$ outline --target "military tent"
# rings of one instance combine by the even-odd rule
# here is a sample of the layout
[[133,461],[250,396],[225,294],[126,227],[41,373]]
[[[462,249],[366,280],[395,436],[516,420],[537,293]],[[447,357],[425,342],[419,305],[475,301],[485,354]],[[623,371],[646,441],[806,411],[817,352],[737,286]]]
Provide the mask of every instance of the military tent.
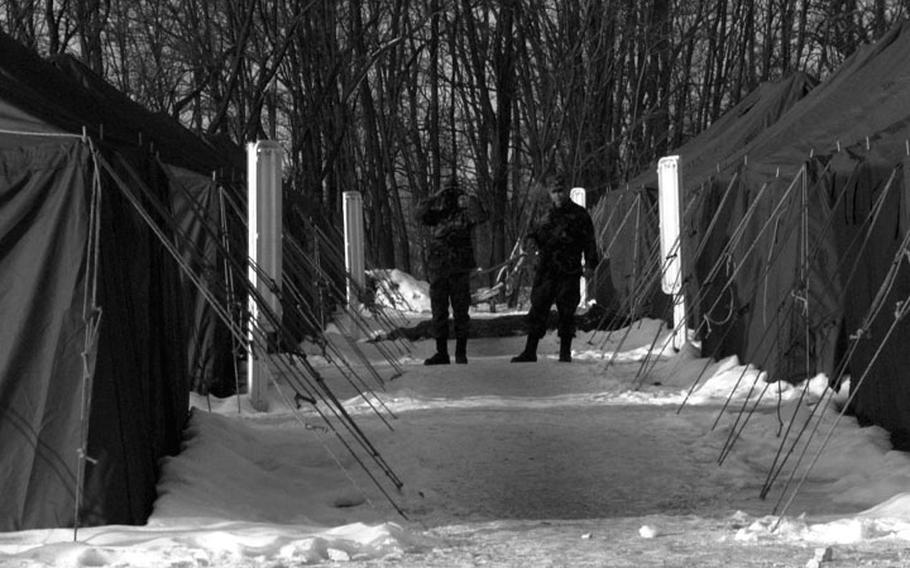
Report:
[[[620,188],[607,192],[597,204],[594,217],[604,258],[609,260],[609,272],[605,276],[610,278],[615,294],[613,309],[636,318],[644,316],[662,318],[668,317],[669,300],[660,289],[658,276],[661,264],[658,247],[659,232],[657,210],[657,171],[654,163]],[[812,89],[814,82],[805,73],[794,73],[779,81],[763,83],[703,132],[672,152],[683,157],[685,176],[699,171],[704,175],[714,171],[722,159],[747,144],[774,123],[791,107]]]
[[706,354],[716,356],[735,354],[767,371],[773,381],[827,372],[834,386],[849,375],[851,388],[850,410],[863,422],[878,424],[891,432],[899,446],[905,446],[910,434],[910,389],[903,377],[910,365],[910,324],[905,317],[910,292],[907,164],[910,146],[910,24],[902,22],[876,43],[859,49],[832,75],[746,144],[733,149],[709,149],[694,155],[681,151],[685,199],[690,205],[683,237],[687,301],[692,308],[689,323],[703,339]]
[[[903,22],[877,42],[853,54],[838,71],[747,146],[724,159],[718,175],[691,175],[691,187],[707,186],[715,204],[721,201],[722,187],[732,185],[734,195],[718,213],[720,230],[705,239],[717,250],[737,239],[731,259],[740,268],[725,278],[732,284],[719,292],[726,295],[731,324],[739,328],[718,344],[719,353],[734,351],[781,377],[824,371],[836,382],[849,374],[853,391],[851,409],[860,419],[886,427],[900,444],[910,433],[910,390],[903,379],[910,359],[906,346],[910,325],[903,316],[903,304],[910,289],[905,255],[908,216],[906,168],[910,135],[910,24]],[[710,258],[691,272],[695,281],[705,278]],[[702,208],[703,220],[693,229],[700,240],[709,208]],[[701,304],[705,315],[705,303],[724,305],[706,294]],[[720,260],[725,253],[705,255]],[[741,227],[742,239],[733,234]]]
[[[72,56],[60,55],[49,59],[53,65],[82,85],[86,93],[94,99],[96,108],[104,109],[106,120],[103,134],[106,138],[116,140],[133,152],[154,156],[169,187],[170,211],[177,223],[182,256],[191,274],[200,275],[208,280],[207,287],[221,306],[235,303],[225,295],[230,293],[224,283],[231,266],[245,266],[246,244],[242,215],[230,214],[234,208],[243,206],[245,187],[245,155],[239,147],[228,142],[215,143],[193,133],[168,116],[150,112],[113,87]],[[234,392],[237,378],[234,362],[233,338],[209,302],[186,273],[182,273],[187,331],[187,360],[190,384],[195,391],[205,394],[212,392],[223,397]],[[224,258],[224,254],[233,254],[231,259]]]
[[[163,456],[177,452],[188,410],[190,333],[186,309],[186,285],[174,254],[162,247],[160,235],[173,230],[171,211],[155,210],[152,204],[172,204],[175,179],[195,167],[177,148],[166,149],[150,135],[140,142],[137,127],[148,118],[138,114],[130,118],[111,103],[110,91],[102,92],[0,34],[0,322],[0,474],[5,484],[0,506],[0,530],[144,522],[154,501],[158,462]],[[173,171],[167,172],[156,152],[174,152]],[[152,125],[139,131],[154,132]]]

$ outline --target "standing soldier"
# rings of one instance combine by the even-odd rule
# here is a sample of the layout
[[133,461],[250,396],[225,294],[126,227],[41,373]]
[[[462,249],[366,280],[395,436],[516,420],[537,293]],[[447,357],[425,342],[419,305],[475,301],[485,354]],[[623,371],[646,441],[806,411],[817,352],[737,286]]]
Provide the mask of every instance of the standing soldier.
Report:
[[432,315],[431,327],[436,343],[436,353],[424,361],[425,365],[450,364],[447,347],[449,307],[451,302],[456,342],[455,363],[467,364],[466,348],[470,324],[469,309],[471,301],[470,282],[470,272],[476,265],[473,249],[472,228],[487,219],[476,197],[460,191],[456,180],[453,176],[441,191],[418,203],[417,210],[417,220],[433,229],[428,248],[428,274]]
[[[599,260],[592,220],[585,208],[571,201],[562,176],[557,175],[548,180],[549,195],[551,203],[542,222],[529,232],[528,237],[536,246],[538,251],[538,261],[531,293],[531,306],[527,315],[528,334],[526,345],[522,353],[512,358],[512,363],[537,361],[536,353],[539,340],[545,335],[550,308],[555,302],[558,314],[558,335],[560,339],[559,362],[571,362],[571,345],[575,332],[574,313],[580,301],[580,277],[584,274],[589,281]],[[582,266],[582,254],[585,262]]]

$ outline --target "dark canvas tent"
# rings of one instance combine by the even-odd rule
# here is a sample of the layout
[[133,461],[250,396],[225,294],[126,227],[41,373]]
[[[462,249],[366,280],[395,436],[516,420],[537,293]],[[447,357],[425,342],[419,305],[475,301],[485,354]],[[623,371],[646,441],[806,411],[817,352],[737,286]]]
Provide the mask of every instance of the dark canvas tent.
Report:
[[[824,371],[836,377],[842,363],[853,378],[854,398],[853,409],[859,417],[880,424],[901,437],[910,432],[910,391],[902,377],[909,364],[907,321],[895,317],[910,288],[907,269],[899,258],[908,226],[905,170],[910,123],[910,24],[899,25],[874,45],[863,48],[844,63],[838,72],[800,101],[788,113],[748,145],[722,160],[719,173],[687,172],[686,188],[709,187],[706,203],[720,204],[726,186],[733,186],[732,196],[720,210],[716,234],[707,235],[709,252],[691,272],[702,287],[709,267],[722,257],[721,246],[734,240],[737,227],[744,236],[733,249],[738,269],[725,279],[732,284],[719,294],[726,294],[730,325],[738,328],[723,339],[711,341],[721,354],[734,351],[785,379],[789,374]],[[693,242],[700,239],[713,211],[706,205],[700,209],[704,217],[694,226]],[[724,305],[708,294],[700,304],[704,316],[707,303]],[[718,286],[717,277],[708,286]]]
[[87,95],[93,99],[95,107],[102,110],[105,119],[104,138],[113,139],[124,145],[130,144],[135,146],[148,145],[162,162],[209,177],[215,172],[221,177],[236,176],[238,166],[243,167],[245,156],[241,148],[229,143],[213,139],[209,140],[193,133],[166,115],[149,111],[109,84],[79,61],[68,54],[51,57],[50,63],[64,74],[80,84]]
[[644,189],[636,190],[617,190],[608,192],[601,197],[592,215],[597,231],[597,238],[603,257],[595,275],[596,301],[611,314],[623,320],[644,317],[662,317],[667,304],[667,299],[660,289],[657,272],[659,265],[659,252],[656,248],[659,238],[655,192]]
[[908,205],[906,168],[910,143],[910,25],[905,23],[849,58],[835,74],[794,104],[786,113],[743,146],[722,151],[707,149],[697,157],[682,152],[685,201],[692,204],[683,235],[683,253],[692,260],[685,269],[687,298],[693,309],[689,321],[704,339],[705,353],[716,356],[735,354],[767,371],[774,380],[824,372],[834,381],[849,373],[854,396],[851,407],[860,419],[879,424],[905,441],[910,431],[910,390],[902,376],[910,364],[910,327],[903,314],[910,286],[907,260]]
[[[51,60],[54,65],[83,85],[101,108],[105,108],[113,127],[105,127],[105,138],[111,135],[127,144],[149,146],[163,166],[164,173],[170,186],[171,212],[177,219],[188,238],[187,262],[204,264],[193,268],[194,273],[204,272],[216,281],[209,286],[220,304],[232,304],[224,284],[225,270],[246,274],[246,229],[241,216],[245,201],[245,171],[237,167],[245,165],[245,154],[240,148],[223,139],[202,139],[166,116],[151,113],[108,84],[77,60],[69,56],[58,56]],[[233,392],[235,379],[231,352],[232,338],[207,301],[190,282],[185,282],[189,331],[188,358],[190,377],[194,390],[223,396]],[[344,282],[343,252],[337,246],[337,229],[302,192],[284,187],[285,258],[292,261],[313,250],[313,231],[323,231],[334,246],[317,254],[324,269],[335,283]],[[302,314],[330,308],[331,298],[314,296],[320,276],[302,262],[285,262],[283,283],[288,303],[303,308],[283,311],[283,323],[297,341],[318,331],[315,323]],[[205,225],[209,219],[220,219],[225,225],[224,236],[230,240],[223,246],[217,246]],[[225,253],[231,253],[232,259],[222,258]],[[227,260],[228,268],[221,270]]]
[[[671,153],[683,157],[686,175],[695,178],[711,175],[725,159],[739,151],[774,124],[795,104],[807,95],[816,84],[806,73],[795,72],[778,81],[762,83],[704,131]],[[625,184],[631,189],[646,188],[657,189],[656,163]]]
[[[657,185],[656,163],[626,183],[624,188],[607,192],[598,204],[595,219],[604,256],[609,260],[609,276],[616,292],[615,309],[634,312],[633,317],[666,317],[669,301],[660,289],[658,278],[660,263],[658,248]],[[682,157],[686,178],[697,172],[704,176],[716,171],[719,162],[757,137],[811,90],[814,82],[804,73],[794,73],[779,81],[763,83],[703,132],[672,152]]]
[[0,530],[69,526],[75,522],[77,495],[81,501],[80,524],[143,523],[154,499],[158,459],[177,450],[187,411],[188,383],[184,284],[174,258],[163,248],[150,227],[164,228],[163,218],[141,216],[130,199],[169,203],[171,186],[155,155],[137,144],[128,123],[115,121],[96,93],[4,36],[0,36],[0,322],[0,475],[5,481],[0,505]]
[[[183,245],[183,256],[193,274],[202,274],[208,281],[208,287],[221,305],[230,304],[225,285],[225,251],[232,252],[234,265],[243,265],[246,253],[245,229],[239,216],[228,214],[243,201],[245,155],[240,148],[229,143],[210,141],[194,134],[169,117],[151,112],[127,97],[71,56],[61,55],[50,59],[53,65],[82,85],[97,107],[105,110],[105,139],[120,141],[120,146],[147,156],[154,155],[168,189],[170,212],[175,218]],[[183,280],[187,334],[187,360],[190,384],[194,390],[204,394],[212,391],[220,395],[231,394],[236,381],[231,334],[193,282],[183,274]],[[218,239],[228,239],[221,247]]]

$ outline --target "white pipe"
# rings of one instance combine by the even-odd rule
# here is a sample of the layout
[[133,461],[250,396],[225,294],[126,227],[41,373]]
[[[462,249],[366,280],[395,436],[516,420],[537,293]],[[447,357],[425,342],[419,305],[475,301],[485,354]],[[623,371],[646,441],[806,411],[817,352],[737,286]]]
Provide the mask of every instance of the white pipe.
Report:
[[682,170],[679,156],[667,156],[660,159],[658,164],[660,242],[663,273],[661,283],[663,292],[673,296],[673,327],[676,331],[673,341],[674,348],[679,349],[686,343],[688,334],[687,326],[685,322],[685,302],[682,290],[682,250],[680,242]]
[[[256,290],[268,310],[280,319],[282,311],[279,297],[274,291],[281,288],[282,268],[282,172],[283,150],[276,141],[258,141],[247,145],[248,213],[248,241],[250,265],[248,269],[248,279],[252,288]],[[247,377],[248,392],[252,407],[263,412],[268,409],[266,394],[269,378],[268,353],[253,353],[253,345],[261,345],[263,336],[276,341],[278,331],[270,317],[265,317],[257,300],[252,295],[249,299],[250,320],[248,326]]]
[[359,291],[364,289],[365,281],[363,212],[363,201],[360,192],[354,191],[345,191],[343,195],[343,204],[345,251],[345,266],[348,276],[347,280],[346,295],[348,306],[353,309],[359,308],[362,302]]
[[[586,190],[582,187],[575,187],[570,190],[570,199],[575,203],[586,208]],[[585,277],[583,275],[580,279],[580,306],[584,306],[587,304],[588,294],[588,284]],[[586,258],[584,262],[588,262]]]

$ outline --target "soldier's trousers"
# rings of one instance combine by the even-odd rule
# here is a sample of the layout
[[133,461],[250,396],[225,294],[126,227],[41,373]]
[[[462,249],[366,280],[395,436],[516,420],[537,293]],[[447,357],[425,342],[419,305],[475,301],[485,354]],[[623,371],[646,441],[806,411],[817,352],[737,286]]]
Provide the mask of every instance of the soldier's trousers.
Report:
[[531,306],[527,315],[528,336],[539,339],[545,335],[547,330],[547,322],[551,306],[556,303],[558,318],[558,336],[562,338],[573,338],[575,333],[575,311],[580,301],[580,281],[578,275],[549,275],[544,277],[536,279],[531,291]]
[[470,326],[469,309],[471,301],[470,292],[470,273],[466,271],[443,275],[434,275],[430,280],[430,295],[432,315],[431,328],[434,338],[443,340],[448,339],[449,333],[448,319],[449,315],[449,307],[451,303],[455,338],[467,338]]

